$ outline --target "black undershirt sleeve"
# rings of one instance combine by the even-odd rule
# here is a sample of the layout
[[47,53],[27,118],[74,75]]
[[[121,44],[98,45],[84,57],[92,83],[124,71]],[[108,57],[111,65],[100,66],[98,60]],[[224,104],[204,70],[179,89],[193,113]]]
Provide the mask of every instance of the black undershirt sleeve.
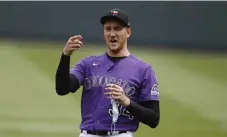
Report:
[[128,111],[136,118],[141,122],[151,127],[152,128],[156,128],[158,126],[160,118],[159,101],[146,101],[138,103],[135,102],[131,100],[130,104],[127,108]]
[[79,86],[79,81],[74,75],[69,73],[70,65],[70,56],[66,56],[63,54],[62,53],[60,60],[56,73],[55,80],[55,85],[56,93],[61,96],[66,95],[71,92],[73,93],[74,92],[79,89],[80,85]]

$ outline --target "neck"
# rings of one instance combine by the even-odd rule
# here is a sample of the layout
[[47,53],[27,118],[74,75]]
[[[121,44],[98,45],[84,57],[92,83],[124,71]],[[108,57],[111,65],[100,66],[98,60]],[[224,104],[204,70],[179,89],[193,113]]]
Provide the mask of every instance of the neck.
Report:
[[107,53],[107,54],[112,57],[118,57],[129,56],[130,54],[129,50],[125,47],[124,48],[118,51],[114,52],[115,51],[110,51],[108,48]]

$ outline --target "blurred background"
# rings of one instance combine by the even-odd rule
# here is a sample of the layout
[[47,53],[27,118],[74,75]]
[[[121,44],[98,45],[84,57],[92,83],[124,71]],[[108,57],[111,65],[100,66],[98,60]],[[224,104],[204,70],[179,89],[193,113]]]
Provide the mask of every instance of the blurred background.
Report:
[[106,48],[103,38],[103,31],[102,26],[99,21],[100,17],[108,10],[114,8],[120,8],[126,11],[129,15],[132,28],[132,35],[129,40],[129,49],[133,54],[152,65],[154,67],[160,86],[161,97],[160,101],[161,117],[160,124],[156,129],[152,129],[142,124],[134,137],[226,137],[227,135],[227,91],[227,40],[226,36],[227,32],[227,2],[185,2],[160,2],[149,1],[145,2],[103,2],[86,1],[82,2],[75,1],[67,2],[17,2],[2,2],[0,4],[0,80],[1,84],[0,89],[0,137],[75,137],[79,135],[81,90],[73,94],[64,97],[58,96],[55,92],[55,74],[59,61],[61,52],[66,42],[70,36],[79,34],[83,36],[84,47],[71,57],[71,67],[78,61],[86,56],[95,55],[105,52]]

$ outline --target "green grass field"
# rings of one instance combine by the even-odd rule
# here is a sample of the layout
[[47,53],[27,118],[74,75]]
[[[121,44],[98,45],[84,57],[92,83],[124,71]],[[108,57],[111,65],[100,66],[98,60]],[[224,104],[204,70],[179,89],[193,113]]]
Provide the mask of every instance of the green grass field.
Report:
[[[0,89],[0,137],[78,137],[79,133],[80,115],[80,103],[81,91],[64,97],[56,95],[54,85],[55,72],[57,67],[62,49],[64,45],[60,43],[27,42],[3,41],[0,44],[0,80],[1,84]],[[159,126],[155,129],[151,129],[141,123],[139,130],[134,137],[227,137],[227,101],[225,100],[227,97],[227,55],[188,53],[185,51],[166,51],[131,48],[131,52],[145,61],[150,63],[155,69],[159,81],[161,92],[161,120]],[[94,45],[86,45],[79,51],[72,55],[71,66],[84,57],[90,55],[96,55],[105,51],[105,47],[101,48]]]

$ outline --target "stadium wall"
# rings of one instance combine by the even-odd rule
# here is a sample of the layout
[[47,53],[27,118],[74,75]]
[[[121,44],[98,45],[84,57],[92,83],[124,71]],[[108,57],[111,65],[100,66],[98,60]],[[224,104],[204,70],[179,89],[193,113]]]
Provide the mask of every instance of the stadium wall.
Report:
[[209,48],[227,48],[227,40],[226,36],[227,32],[227,17],[227,2],[217,2],[213,1],[207,2],[200,1],[182,2],[160,2],[156,2],[152,1],[148,2],[132,2],[127,1],[105,2],[100,1],[100,2],[87,1],[81,2],[74,1],[62,2],[58,1],[52,2],[36,1],[25,1],[23,2],[13,1],[5,2],[0,2],[0,14],[1,18],[0,25],[0,37],[21,38],[43,39],[66,40],[69,36],[77,34],[82,34],[85,41],[93,43],[103,43],[103,31],[99,19],[108,9],[117,7],[126,10],[129,14],[133,32],[129,42],[132,44],[149,45],[161,45],[176,46],[186,48]]

